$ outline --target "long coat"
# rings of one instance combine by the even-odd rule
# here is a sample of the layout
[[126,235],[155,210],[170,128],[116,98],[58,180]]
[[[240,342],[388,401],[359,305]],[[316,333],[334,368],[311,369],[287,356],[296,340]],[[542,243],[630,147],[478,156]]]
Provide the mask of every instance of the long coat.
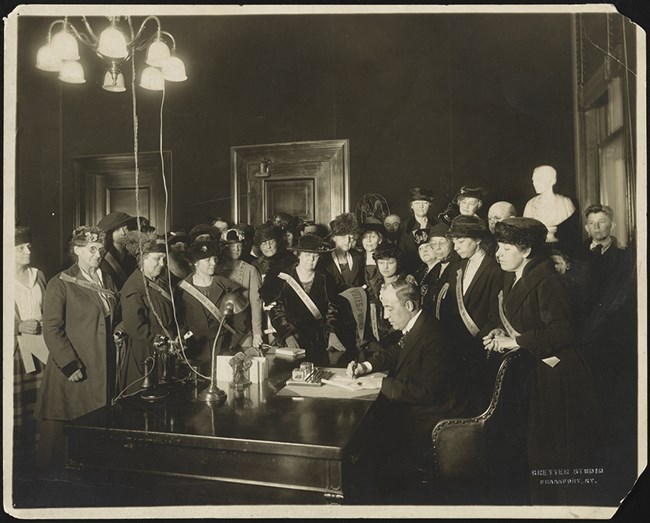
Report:
[[390,374],[382,380],[381,395],[390,401],[390,411],[397,417],[396,424],[400,432],[412,438],[416,445],[431,445],[431,430],[440,419],[463,415],[466,405],[460,386],[459,374],[463,372],[460,357],[447,341],[439,321],[426,311],[422,311],[412,328],[406,335],[401,344],[395,344],[369,358],[373,371],[387,370]]
[[[144,361],[153,354],[152,345],[156,334],[176,336],[176,327],[172,302],[148,284],[148,289],[151,302],[148,300],[141,271],[137,268],[127,280],[121,291],[121,300],[123,316],[123,328],[127,338],[127,349],[120,373],[120,381],[122,388],[131,385],[127,393],[136,391],[139,382],[144,376]],[[154,282],[168,292],[168,285],[164,279],[159,278]],[[152,305],[162,322],[162,326],[151,310]]]
[[364,282],[365,278],[365,265],[363,257],[359,252],[354,249],[350,249],[349,253],[352,260],[352,267],[349,267],[349,272],[344,275],[342,274],[334,260],[335,252],[327,253],[321,255],[318,266],[321,271],[326,272],[332,277],[336,285],[337,292],[341,292],[349,288],[361,286]]
[[[43,303],[43,335],[50,354],[49,363],[45,368],[44,378],[36,408],[36,418],[52,420],[72,420],[106,405],[114,377],[109,370],[114,359],[114,348],[112,344],[112,329],[119,319],[117,297],[109,298],[111,313],[107,322],[100,297],[97,292],[63,280],[60,273],[48,282]],[[86,281],[76,263],[63,272],[71,277]],[[77,369],[82,369],[85,378],[79,382],[69,382],[63,370],[69,375]],[[113,292],[117,291],[109,275],[103,274],[104,287]]]
[[[273,305],[269,312],[270,321],[277,332],[278,339],[282,343],[290,336],[295,336],[301,348],[305,348],[307,360],[317,365],[329,364],[326,352],[328,342],[327,338],[331,330],[328,319],[333,317],[332,309],[338,298],[338,294],[335,283],[331,275],[317,270],[308,294],[320,312],[321,318],[316,319],[290,285],[278,277],[277,273],[268,275],[260,290],[260,295],[266,305]],[[295,266],[286,272],[300,284]]]
[[[189,347],[188,357],[203,363],[210,361],[212,348],[219,326],[219,320],[212,315],[199,301],[183,289],[179,287],[179,317],[184,330],[192,331],[193,335],[189,340]],[[217,354],[224,352],[225,347],[235,347],[249,331],[246,322],[246,310],[225,319],[226,323],[236,331],[237,335],[233,335],[223,328],[216,346]],[[221,275],[214,275],[212,283],[208,289],[208,297],[219,309],[226,294],[236,291],[244,291],[240,284]],[[190,275],[184,280],[192,286],[193,275]]]
[[[517,344],[530,355],[534,363],[531,385],[528,446],[529,450],[529,465],[532,470],[555,468],[567,469],[585,463],[593,463],[598,455],[594,452],[599,426],[592,376],[581,354],[573,348],[572,318],[570,301],[563,285],[550,260],[540,256],[533,259],[525,266],[522,277],[513,288],[514,273],[508,273],[505,278],[504,289],[504,310],[506,318],[519,334],[516,338]],[[569,501],[565,496],[571,493],[571,489],[563,489],[555,485],[545,488],[537,486],[532,490],[540,502]],[[542,360],[554,356],[561,361],[552,367]]]
[[490,392],[492,384],[480,382],[485,378],[485,366],[486,361],[482,338],[492,329],[499,325],[498,306],[498,294],[503,286],[503,272],[494,259],[487,254],[483,259],[466,292],[463,296],[465,307],[479,330],[477,336],[472,336],[461,319],[456,294],[456,285],[458,280],[462,281],[465,269],[467,265],[467,260],[461,260],[458,265],[447,267],[449,284],[441,303],[440,312],[440,318],[447,332],[450,341],[460,353],[467,367],[468,386],[474,389],[477,406],[484,406],[485,394]]

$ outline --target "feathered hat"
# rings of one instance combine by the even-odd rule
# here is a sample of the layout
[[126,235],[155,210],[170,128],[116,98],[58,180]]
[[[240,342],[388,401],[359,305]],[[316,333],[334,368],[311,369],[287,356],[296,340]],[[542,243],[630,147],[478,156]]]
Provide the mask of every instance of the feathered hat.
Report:
[[330,222],[331,236],[342,236],[350,234],[357,234],[359,230],[359,226],[358,221],[355,215],[351,213],[342,213],[337,216]]

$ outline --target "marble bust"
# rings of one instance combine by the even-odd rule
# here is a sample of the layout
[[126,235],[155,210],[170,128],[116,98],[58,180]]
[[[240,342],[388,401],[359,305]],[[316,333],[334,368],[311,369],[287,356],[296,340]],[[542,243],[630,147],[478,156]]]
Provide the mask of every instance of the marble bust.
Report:
[[575,213],[575,207],[571,199],[565,196],[555,193],[553,188],[557,180],[557,172],[553,167],[546,165],[536,167],[533,171],[532,180],[537,196],[530,199],[527,203],[524,210],[523,216],[537,219],[546,225],[548,231],[546,243],[557,243],[558,241],[555,234],[559,225]]

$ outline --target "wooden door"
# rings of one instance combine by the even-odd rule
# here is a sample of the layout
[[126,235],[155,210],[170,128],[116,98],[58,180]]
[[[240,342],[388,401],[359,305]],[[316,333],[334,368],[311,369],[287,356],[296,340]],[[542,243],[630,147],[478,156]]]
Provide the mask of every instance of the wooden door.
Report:
[[[136,217],[135,178],[134,155],[103,155],[95,156],[78,157],[74,159],[76,203],[75,214],[75,227],[84,224],[95,224],[105,215],[114,211],[121,211]],[[162,168],[160,153],[143,153],[139,155],[139,208],[141,216],[148,218],[159,234],[164,234],[165,196],[163,181],[161,176]],[[164,168],[168,189],[171,189],[171,152],[163,152]],[[167,206],[167,228],[171,227],[172,210],[170,190],[170,199]]]
[[231,163],[232,217],[234,222],[244,222],[255,225],[261,224],[278,212],[282,211],[302,218],[327,225],[334,216],[349,210],[349,140],[318,141],[240,146],[231,147]]

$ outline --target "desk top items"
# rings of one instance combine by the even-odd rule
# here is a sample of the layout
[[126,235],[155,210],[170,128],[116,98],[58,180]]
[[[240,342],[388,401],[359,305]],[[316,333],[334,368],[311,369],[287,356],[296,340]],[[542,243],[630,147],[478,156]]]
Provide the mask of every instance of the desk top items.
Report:
[[286,385],[308,386],[315,387],[320,387],[324,382],[323,380],[327,379],[333,376],[333,372],[328,370],[314,367],[313,363],[309,362],[303,362],[299,368],[293,369],[291,378],[286,381]]
[[565,196],[555,193],[553,188],[557,181],[557,172],[552,166],[546,165],[536,167],[533,171],[532,180],[537,195],[529,200],[526,205],[523,214],[524,217],[534,218],[542,222],[548,228],[546,243],[556,243],[560,240],[555,236],[559,225],[573,215],[575,211],[575,207],[571,199]]

